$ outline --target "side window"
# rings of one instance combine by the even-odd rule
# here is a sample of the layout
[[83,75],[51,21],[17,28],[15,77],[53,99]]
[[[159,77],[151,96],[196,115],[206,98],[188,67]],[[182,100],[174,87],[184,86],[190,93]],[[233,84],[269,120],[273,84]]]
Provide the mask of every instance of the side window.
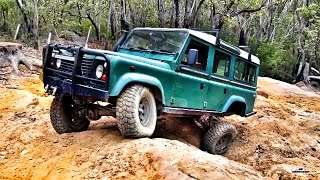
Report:
[[230,65],[231,60],[231,56],[224,53],[216,50],[214,56],[214,61],[212,73],[215,75],[226,77],[229,77]]
[[198,51],[198,59],[196,63],[196,64],[189,66],[191,67],[198,70],[206,71],[208,55],[209,51],[209,46],[203,44],[194,40],[191,40],[186,50],[182,60],[181,64],[187,64],[188,53],[190,49],[197,49]]
[[236,59],[235,67],[234,78],[235,80],[242,81],[246,82],[252,85],[255,83],[256,75],[256,66],[253,65],[249,63],[239,59]]
[[234,79],[237,80],[244,81],[245,77],[245,69],[246,64],[245,62],[238,59],[237,59],[235,64]]

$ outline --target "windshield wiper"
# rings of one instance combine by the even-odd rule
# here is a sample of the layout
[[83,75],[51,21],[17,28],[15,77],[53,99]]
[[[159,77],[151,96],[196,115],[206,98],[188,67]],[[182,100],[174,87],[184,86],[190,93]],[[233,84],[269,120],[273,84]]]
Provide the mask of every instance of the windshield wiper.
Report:
[[157,50],[153,50],[153,52],[161,53],[170,54],[175,54],[175,53],[167,50],[161,49],[155,49]]
[[176,53],[166,50],[162,49],[158,49],[154,50],[141,47],[130,47],[128,48],[122,47],[119,48],[129,50],[140,51],[144,51],[152,53],[168,54],[173,54],[173,55]]
[[121,47],[119,48],[129,50],[142,51],[149,51],[151,50],[141,47],[132,47],[124,48],[126,47]]

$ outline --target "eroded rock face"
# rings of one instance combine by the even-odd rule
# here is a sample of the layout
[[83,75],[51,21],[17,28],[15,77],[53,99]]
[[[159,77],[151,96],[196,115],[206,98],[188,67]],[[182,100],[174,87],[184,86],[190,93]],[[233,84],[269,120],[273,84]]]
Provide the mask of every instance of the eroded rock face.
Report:
[[188,177],[198,179],[211,179],[213,176],[216,179],[263,179],[259,172],[248,166],[228,159],[225,157],[218,155],[213,155],[203,151],[201,151],[197,148],[187,145],[179,141],[173,140],[162,139],[156,138],[158,139],[140,139],[132,141],[137,147],[139,152],[149,153],[159,162],[160,168],[160,174],[173,179],[178,179],[182,177]]
[[295,86],[278,82],[274,83],[271,79],[260,78],[260,88],[268,94],[268,98],[258,95],[255,110],[257,114],[248,118],[232,116],[223,119],[237,126],[238,134],[229,150],[224,156],[212,155],[199,149],[203,131],[192,122],[181,119],[165,122],[165,125],[159,124],[157,133],[154,138],[128,139],[121,137],[114,118],[105,118],[99,121],[91,123],[89,130],[84,132],[58,135],[53,129],[50,123],[49,111],[52,98],[44,93],[43,85],[36,74],[29,77],[15,77],[9,80],[8,85],[0,86],[0,179],[26,179],[30,178],[37,179],[45,178],[58,179],[172,179],[233,179],[295,178],[302,179],[320,179],[320,174],[295,174],[290,171],[295,168],[303,168],[312,171],[320,170],[320,96],[308,92],[306,96],[302,96],[303,90],[297,90]]

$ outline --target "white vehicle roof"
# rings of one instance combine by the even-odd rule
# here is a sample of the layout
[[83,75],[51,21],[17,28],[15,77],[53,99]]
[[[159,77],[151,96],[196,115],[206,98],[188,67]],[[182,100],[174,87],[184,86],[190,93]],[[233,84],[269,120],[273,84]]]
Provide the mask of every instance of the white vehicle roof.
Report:
[[[189,29],[179,28],[135,28],[132,30],[145,30],[164,31],[185,31],[192,35],[196,37],[213,45],[215,45],[217,44],[216,39],[216,37],[210,34],[209,34],[202,32]],[[240,51],[240,55],[239,56],[244,59],[248,59],[249,53],[235,46],[233,46],[233,47],[239,50]],[[256,64],[260,65],[260,61],[259,58],[251,54],[251,61]],[[220,43],[223,45],[232,46],[229,44],[225,42],[220,39]]]

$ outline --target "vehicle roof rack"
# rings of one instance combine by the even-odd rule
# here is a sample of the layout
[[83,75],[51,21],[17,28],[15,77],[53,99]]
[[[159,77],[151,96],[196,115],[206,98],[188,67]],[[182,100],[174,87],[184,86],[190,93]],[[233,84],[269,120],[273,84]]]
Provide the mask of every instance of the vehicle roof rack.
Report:
[[216,45],[219,46],[221,45],[220,38],[221,33],[220,31],[222,30],[218,29],[209,29],[209,30],[207,29],[195,28],[190,29],[193,30],[197,31],[202,32],[213,35],[213,33],[216,38]]
[[251,48],[248,46],[239,45],[238,48],[239,48],[247,52],[248,52],[248,60],[251,61],[251,57],[252,51],[251,53]]
[[251,57],[252,53],[251,48],[249,46],[245,46],[241,45],[237,46],[232,45],[223,41],[222,42],[221,44],[221,38],[220,40],[221,34],[221,30],[219,29],[208,29],[194,28],[191,30],[193,30],[197,31],[202,32],[213,35],[216,37],[216,44],[217,46],[221,46],[225,49],[237,54],[240,55],[240,49],[245,51],[248,52],[248,60],[251,61]]
[[213,35],[213,33],[216,38],[216,46],[220,46],[222,48],[235,54],[240,55],[241,51],[240,53],[240,48],[236,46],[235,46],[223,41],[221,41],[221,30],[219,29],[209,29],[194,28],[190,30],[194,30],[197,31],[202,32]]

